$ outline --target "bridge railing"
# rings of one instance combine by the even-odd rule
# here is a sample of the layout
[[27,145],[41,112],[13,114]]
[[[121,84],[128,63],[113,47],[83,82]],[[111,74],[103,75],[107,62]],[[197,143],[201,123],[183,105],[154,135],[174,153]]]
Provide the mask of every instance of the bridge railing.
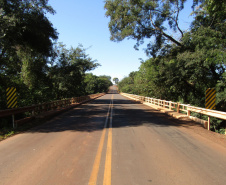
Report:
[[[97,93],[99,94],[94,94],[86,96],[77,97],[69,98],[67,99],[54,101],[40,104],[29,106],[17,108],[4,110],[0,110],[0,118],[10,116],[12,116],[13,127],[16,127],[17,123],[19,123],[25,121],[25,120],[28,121],[36,117],[37,116],[49,111],[59,110],[75,105],[85,102],[89,100],[94,99],[98,97],[102,96],[106,93]],[[17,120],[15,125],[14,115],[25,113],[29,116],[21,120]]]
[[[175,102],[169,101],[153,98],[142,96],[132,94],[124,93],[120,93],[123,95],[132,99],[144,102],[146,102],[155,106],[161,107],[161,108],[169,110],[175,111],[178,113],[182,113],[187,114],[187,116],[196,121],[198,121],[198,119],[194,117],[191,116],[191,112],[193,112],[208,116],[208,120],[206,121],[204,121],[204,125],[207,124],[207,128],[209,131],[210,127],[210,117],[214,117],[219,119],[226,120],[226,112],[219,111],[202,108],[189,105],[190,104],[182,104],[178,102]],[[204,120],[199,120],[199,122],[202,122]]]

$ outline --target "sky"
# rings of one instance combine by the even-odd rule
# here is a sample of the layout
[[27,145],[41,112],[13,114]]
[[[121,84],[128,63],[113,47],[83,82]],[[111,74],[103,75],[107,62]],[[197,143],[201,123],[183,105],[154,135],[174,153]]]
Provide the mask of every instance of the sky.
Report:
[[[130,72],[139,70],[140,63],[141,59],[145,61],[149,58],[146,55],[144,51],[145,45],[140,46],[139,51],[135,50],[133,46],[136,44],[136,40],[130,40],[126,39],[120,42],[114,42],[110,40],[110,32],[108,28],[108,25],[110,18],[105,17],[104,0],[49,0],[49,6],[50,4],[57,13],[53,15],[48,14],[47,16],[52,23],[54,28],[56,28],[59,34],[58,42],[61,42],[66,45],[69,50],[71,46],[75,48],[81,43],[86,50],[87,47],[86,53],[94,60],[95,60],[102,65],[90,72],[97,76],[102,75],[108,75],[112,77],[112,80],[115,77],[119,78],[119,80],[129,75]],[[191,4],[185,6],[185,10],[182,14],[184,15],[180,21],[184,29],[188,29],[191,19],[189,16]]]

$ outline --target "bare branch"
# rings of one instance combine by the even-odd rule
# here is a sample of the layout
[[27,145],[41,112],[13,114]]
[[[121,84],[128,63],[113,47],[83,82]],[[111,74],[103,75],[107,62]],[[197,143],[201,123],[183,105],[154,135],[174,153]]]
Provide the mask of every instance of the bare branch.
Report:
[[[177,28],[181,34],[182,38],[183,36],[183,31],[179,28],[178,21],[179,11],[177,11],[176,21],[172,16],[168,15],[167,16],[173,20],[176,24]],[[151,10],[153,11],[161,13],[164,13],[162,11],[158,10]]]
[[153,22],[151,15],[150,13],[150,19],[152,24],[155,28],[156,30],[160,31],[163,35],[174,43],[177,44],[177,45],[182,47],[183,45],[172,37],[164,32],[161,28],[157,27]]
[[176,22],[176,25],[182,36],[183,38],[183,32],[179,27],[178,23],[179,9],[179,5],[177,0],[177,14],[175,22]]

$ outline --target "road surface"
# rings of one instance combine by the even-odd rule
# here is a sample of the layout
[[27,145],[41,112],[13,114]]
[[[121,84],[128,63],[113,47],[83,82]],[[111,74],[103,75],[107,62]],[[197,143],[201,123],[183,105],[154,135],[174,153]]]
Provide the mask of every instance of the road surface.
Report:
[[93,185],[97,184],[116,185],[217,185],[226,185],[226,148],[194,132],[183,124],[179,124],[169,119],[161,113],[144,105],[132,101],[118,94],[117,94],[113,87],[111,93],[90,102],[65,113],[42,125],[20,134],[0,142],[0,185],[7,185]]

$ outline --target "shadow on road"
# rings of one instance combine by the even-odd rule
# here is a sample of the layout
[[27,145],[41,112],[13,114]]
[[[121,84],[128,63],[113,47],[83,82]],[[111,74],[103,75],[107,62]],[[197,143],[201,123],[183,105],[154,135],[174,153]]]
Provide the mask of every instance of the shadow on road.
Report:
[[[128,99],[123,100],[119,99],[114,99],[113,102],[114,106],[116,104],[141,104],[141,103],[137,101],[127,100]],[[93,100],[93,104],[108,104],[109,106],[110,100],[109,98],[106,102],[106,100],[98,99],[94,101]]]
[[[97,99],[87,104],[82,105],[59,116],[49,121],[44,124],[31,129],[25,132],[33,133],[38,132],[48,133],[51,132],[75,131],[82,132],[92,132],[98,130],[102,130],[104,126],[111,97],[108,99]],[[159,127],[178,126],[187,126],[184,121],[180,122],[169,116],[156,110],[146,106],[138,102],[126,99],[114,99],[113,114],[113,122],[112,124],[113,128],[128,127],[137,127],[142,125]]]

